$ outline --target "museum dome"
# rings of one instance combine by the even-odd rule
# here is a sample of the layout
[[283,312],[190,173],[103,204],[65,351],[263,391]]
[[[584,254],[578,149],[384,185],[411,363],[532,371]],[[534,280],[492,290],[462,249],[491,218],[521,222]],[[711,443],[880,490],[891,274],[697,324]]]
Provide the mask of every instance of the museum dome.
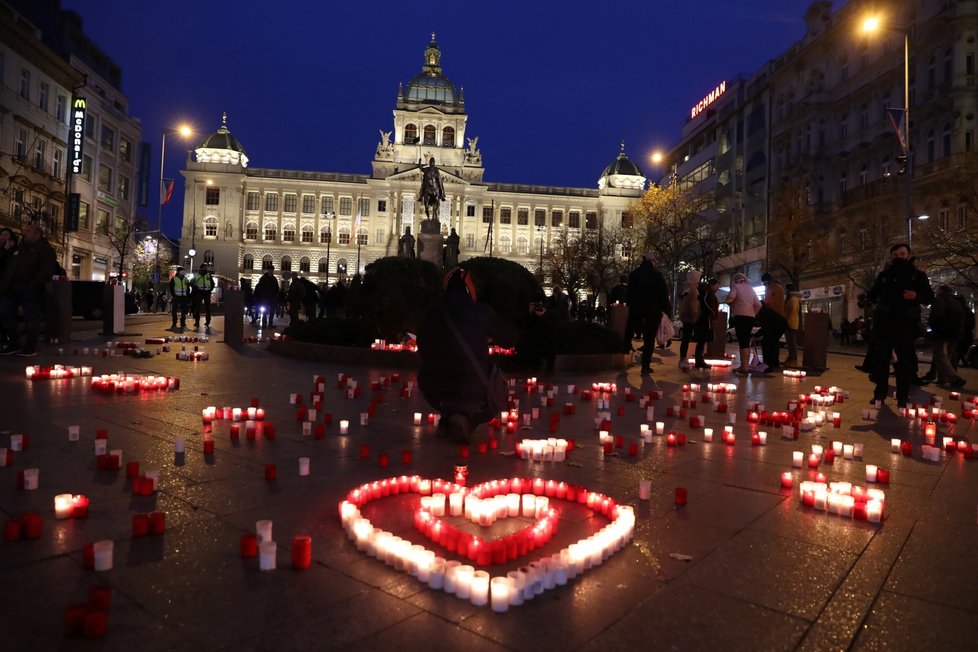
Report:
[[406,102],[436,104],[456,104],[458,97],[454,86],[448,78],[443,75],[440,63],[441,53],[436,41],[434,32],[432,38],[424,53],[425,63],[421,72],[413,78],[408,83],[403,95]]
[[614,175],[623,175],[644,177],[643,171],[633,162],[627,157],[622,146],[622,150],[614,161],[609,165],[605,169],[601,176],[606,177]]
[[603,190],[610,188],[626,189],[631,191],[644,189],[646,178],[642,170],[626,156],[624,149],[624,142],[622,142],[620,151],[616,159],[605,168],[598,181],[598,187]]
[[197,161],[203,163],[212,162],[230,164],[237,164],[247,167],[248,158],[243,147],[227,128],[227,114],[223,112],[221,125],[218,130],[204,140],[195,151]]

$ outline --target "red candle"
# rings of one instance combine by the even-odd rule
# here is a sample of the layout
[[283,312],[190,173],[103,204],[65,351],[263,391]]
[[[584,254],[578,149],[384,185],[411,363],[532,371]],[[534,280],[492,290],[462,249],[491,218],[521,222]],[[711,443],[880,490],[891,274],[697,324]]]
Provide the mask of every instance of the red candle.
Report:
[[257,408],[259,404],[259,398],[255,397],[252,397],[250,402],[250,406],[253,407]]
[[258,553],[258,544],[257,535],[252,533],[242,534],[240,540],[240,555],[242,559],[248,559],[256,557]]
[[638,455],[638,443],[634,442],[629,443],[628,452],[629,456],[634,457]]
[[214,440],[208,439],[203,441],[203,453],[206,455],[214,455]]
[[403,450],[401,456],[401,460],[402,464],[407,465],[411,464],[412,458],[412,454],[410,450]]
[[480,454],[486,454],[488,447],[487,441],[478,441],[477,444],[477,452]]
[[41,518],[39,514],[35,512],[29,512],[22,515],[20,519],[23,526],[23,534],[25,538],[33,540],[41,538],[43,530],[43,526]]
[[359,450],[359,456],[361,460],[368,459],[370,455],[370,449],[369,445],[365,444],[361,444]]
[[688,493],[686,487],[676,487],[675,492],[675,506],[683,506],[687,504]]
[[165,531],[165,513],[161,512],[154,512],[149,515],[149,532],[154,535],[162,535]]
[[470,454],[470,447],[466,444],[462,444],[459,448],[459,456],[461,459],[465,459],[469,458]]
[[610,440],[603,443],[603,451],[605,455],[610,455],[613,451],[613,444]]
[[89,591],[89,603],[93,609],[106,612],[109,611],[111,603],[111,587],[106,585],[92,587]]
[[96,638],[104,636],[107,630],[107,613],[100,611],[90,610],[85,614],[83,633],[86,638]]
[[265,438],[269,441],[274,441],[277,436],[277,430],[274,424],[269,424],[267,423],[263,425],[262,433]]
[[824,451],[824,462],[828,465],[834,464],[835,451],[830,448]]
[[256,427],[246,427],[246,439],[249,441],[255,441],[256,437]]
[[903,441],[901,444],[901,452],[903,456],[908,457],[912,456],[912,445],[910,441]]
[[230,427],[230,438],[233,442],[239,440],[240,434],[240,428],[239,424],[232,424]]
[[389,464],[389,453],[383,452],[378,454],[378,464],[380,468],[387,468]]
[[889,482],[890,472],[885,469],[877,468],[877,482],[883,484],[888,484]]
[[292,546],[292,562],[293,568],[300,569],[305,569],[309,567],[311,562],[311,536],[307,534],[298,534],[293,537]]
[[88,605],[84,604],[75,604],[66,608],[64,616],[65,636],[81,636],[84,632],[84,627],[85,617],[88,611]]
[[324,439],[326,432],[326,428],[324,424],[317,424],[314,431],[314,438],[318,440]]
[[147,535],[149,530],[149,516],[146,514],[137,514],[132,516],[132,537],[141,537]]
[[786,471],[781,474],[781,486],[788,489],[792,488],[793,484],[793,477],[791,471]]
[[138,461],[130,461],[126,463],[126,478],[137,478],[139,475],[139,469],[140,465]]
[[10,520],[5,523],[4,530],[4,541],[19,541],[23,532],[23,524],[18,520]]
[[[90,504],[90,500],[85,496],[79,495],[74,497],[72,504],[71,513],[71,518],[86,518],[88,515]],[[151,487],[153,482],[149,480]]]
[[818,468],[820,462],[820,458],[818,454],[813,453],[809,455],[808,462],[809,468]]
[[83,545],[83,567],[90,570],[94,568],[94,543],[87,543]]

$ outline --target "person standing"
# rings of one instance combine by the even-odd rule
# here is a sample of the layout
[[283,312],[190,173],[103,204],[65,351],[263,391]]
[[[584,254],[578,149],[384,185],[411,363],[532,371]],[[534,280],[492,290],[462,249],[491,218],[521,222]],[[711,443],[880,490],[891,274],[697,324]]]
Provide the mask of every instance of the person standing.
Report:
[[171,329],[177,329],[178,314],[179,314],[180,328],[185,329],[187,316],[192,288],[190,280],[185,277],[185,270],[182,266],[178,266],[174,275],[171,279],[169,285],[169,291],[171,298]]
[[698,287],[699,313],[696,321],[692,326],[692,338],[695,343],[695,369],[709,369],[709,365],[705,362],[704,353],[706,347],[714,338],[714,332],[713,328],[716,316],[719,310],[719,303],[716,292],[719,287],[719,281],[713,277]]
[[273,274],[274,268],[269,264],[264,270],[254,290],[254,297],[255,307],[259,320],[259,328],[267,327],[274,328],[274,312],[277,307],[279,299],[279,285]]
[[942,283],[937,289],[928,318],[932,336],[932,361],[930,370],[921,378],[925,381],[936,381],[940,385],[948,385],[953,388],[961,388],[966,381],[958,374],[952,361],[958,360],[956,350],[965,326],[965,317],[963,307],[954,297],[952,287]]
[[779,354],[780,339],[786,329],[787,324],[785,308],[785,286],[772,277],[770,273],[765,273],[762,277],[762,282],[765,286],[765,298],[762,311],[757,315],[763,334],[761,342],[763,361],[770,371],[780,369]]
[[647,376],[651,374],[651,357],[662,316],[671,312],[671,307],[664,276],[653,266],[654,255],[646,252],[641,263],[629,276],[628,285],[629,325],[625,334],[640,332],[643,340],[640,375]]
[[[17,248],[17,237],[10,228],[5,227],[0,230],[0,309],[2,309],[3,297],[8,294],[8,290],[4,286],[5,271],[12,262],[14,258],[14,254]],[[13,342],[18,339],[18,333],[16,330],[12,332],[8,333],[0,321],[0,347],[6,354],[9,344],[9,353],[15,353],[18,349],[13,346]]]
[[800,313],[800,293],[796,291],[796,286],[789,283],[786,287],[785,314],[786,318],[786,342],[788,350],[788,356],[783,365],[791,368],[799,366],[798,353],[798,333],[800,329],[801,314]]
[[689,344],[693,337],[693,329],[699,318],[701,305],[701,294],[700,281],[702,274],[696,270],[692,270],[687,275],[683,292],[680,298],[678,308],[678,316],[682,324],[682,328],[679,352],[679,361],[678,366],[680,370],[685,371],[689,370],[688,357]]
[[[15,353],[22,356],[35,356],[37,343],[41,328],[41,312],[45,296],[50,293],[50,282],[58,267],[55,252],[46,239],[39,224],[30,223],[24,226],[21,240],[4,270],[3,278],[0,282],[0,295],[2,303],[0,310],[4,333],[8,340],[1,350],[4,355]],[[23,346],[19,346],[17,315],[18,308],[23,312],[25,324],[25,339]]]
[[741,375],[747,375],[749,371],[750,350],[753,327],[755,323],[757,314],[761,307],[761,303],[747,277],[742,273],[735,273],[734,278],[734,285],[727,297],[726,303],[730,305],[733,326],[736,334],[740,356],[740,366],[733,371]]
[[192,282],[192,293],[191,295],[193,316],[195,321],[195,328],[200,328],[200,316],[202,307],[206,313],[205,327],[209,327],[211,322],[211,311],[210,306],[211,298],[211,294],[215,286],[213,277],[206,263],[200,266],[198,274],[194,278]]
[[898,407],[905,408],[909,399],[910,386],[917,370],[917,358],[913,343],[919,334],[921,325],[921,306],[930,304],[935,299],[927,275],[915,267],[910,246],[904,242],[891,247],[889,264],[878,275],[868,294],[868,301],[875,304],[873,345],[871,349],[871,378],[875,383],[873,402],[886,400],[889,383],[889,368],[891,356],[896,355],[894,370]]

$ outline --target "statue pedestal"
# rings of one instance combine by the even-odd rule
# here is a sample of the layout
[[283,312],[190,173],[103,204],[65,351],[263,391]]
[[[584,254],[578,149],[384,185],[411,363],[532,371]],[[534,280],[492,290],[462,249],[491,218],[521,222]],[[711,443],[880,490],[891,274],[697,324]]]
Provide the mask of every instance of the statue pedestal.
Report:
[[443,266],[443,253],[444,237],[439,233],[419,233],[418,238],[422,246],[420,254],[421,259],[432,263],[441,270]]

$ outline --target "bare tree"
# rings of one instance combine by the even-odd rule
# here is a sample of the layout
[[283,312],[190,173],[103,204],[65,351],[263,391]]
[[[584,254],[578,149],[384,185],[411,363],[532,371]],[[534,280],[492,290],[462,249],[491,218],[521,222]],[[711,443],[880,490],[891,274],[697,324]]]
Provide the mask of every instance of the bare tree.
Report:
[[953,169],[935,190],[945,197],[957,198],[957,205],[946,206],[947,214],[934,216],[916,227],[925,243],[932,249],[933,256],[931,261],[933,270],[950,272],[960,280],[960,284],[972,290],[978,290],[978,233],[974,230],[978,220],[978,153],[970,152],[958,156]]
[[108,240],[110,244],[118,254],[118,277],[122,278],[125,271],[126,258],[137,245],[135,238],[136,233],[147,229],[147,223],[143,218],[130,219],[124,215],[117,217],[114,224],[105,223],[102,233]]
[[795,285],[799,286],[800,279],[804,273],[814,268],[819,258],[824,260],[828,252],[824,230],[812,219],[813,215],[809,206],[808,189],[795,179],[784,182],[772,192],[769,213],[767,259],[767,270],[782,269]]

